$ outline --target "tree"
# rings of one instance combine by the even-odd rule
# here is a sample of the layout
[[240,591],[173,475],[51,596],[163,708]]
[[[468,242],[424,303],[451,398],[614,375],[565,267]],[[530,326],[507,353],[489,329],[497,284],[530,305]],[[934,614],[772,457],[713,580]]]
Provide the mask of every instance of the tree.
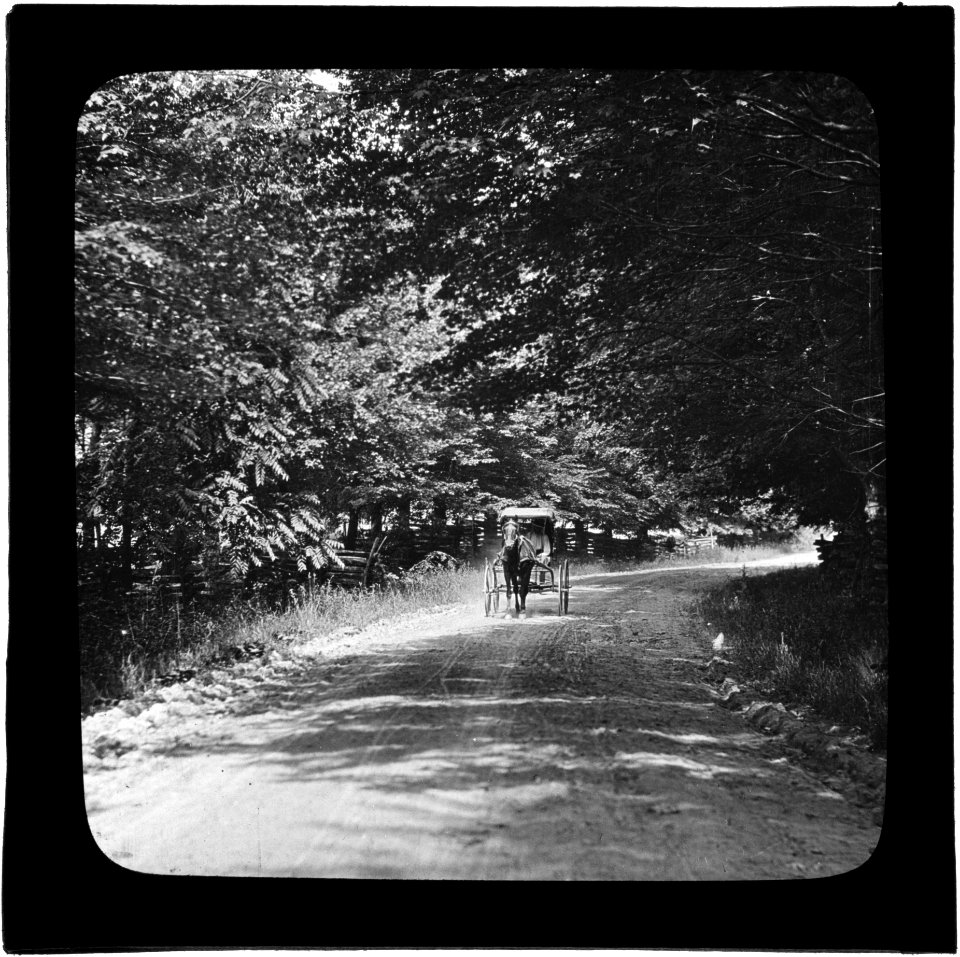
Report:
[[[77,332],[78,518],[88,541],[123,543],[122,563],[128,578],[133,547],[178,567],[208,551],[240,571],[286,552],[305,565],[321,566],[332,557],[331,481],[372,466],[356,447],[360,431],[385,441],[384,425],[404,415],[403,402],[388,391],[396,363],[386,361],[394,323],[408,323],[410,304],[399,291],[393,314],[370,311],[381,274],[359,279],[385,234],[374,189],[345,194],[339,165],[358,173],[357,132],[325,91],[293,72],[155,74],[120,78],[95,93],[79,125],[77,177]],[[367,311],[379,344],[356,317]]]

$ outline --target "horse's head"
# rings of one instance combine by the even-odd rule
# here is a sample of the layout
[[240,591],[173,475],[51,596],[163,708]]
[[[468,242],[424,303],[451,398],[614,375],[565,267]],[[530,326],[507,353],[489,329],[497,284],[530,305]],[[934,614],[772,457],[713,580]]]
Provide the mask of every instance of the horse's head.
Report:
[[511,519],[507,519],[503,524],[502,528],[504,545],[504,549],[512,549],[516,547],[519,537],[519,526],[517,522]]

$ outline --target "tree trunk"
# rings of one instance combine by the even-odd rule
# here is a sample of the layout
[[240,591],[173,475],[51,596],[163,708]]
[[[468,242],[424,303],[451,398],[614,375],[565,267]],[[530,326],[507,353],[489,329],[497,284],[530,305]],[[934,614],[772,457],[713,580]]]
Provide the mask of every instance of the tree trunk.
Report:
[[371,537],[374,539],[381,536],[383,531],[383,508],[382,503],[376,502],[369,506],[371,521]]
[[397,527],[400,532],[408,532],[410,527],[411,507],[411,502],[410,497],[405,496],[398,502],[397,513]]
[[347,549],[352,550],[356,548],[359,528],[359,511],[355,508],[350,508],[348,515],[348,524],[345,543]]
[[[93,553],[99,560],[100,546],[100,521],[89,515],[81,520],[82,534],[82,549],[88,553]],[[99,449],[101,428],[97,422],[91,422],[89,428],[89,438],[86,426],[82,426],[81,430],[82,448],[84,455],[92,457],[96,455]],[[86,502],[82,506],[85,511],[90,503]]]
[[128,515],[124,514],[121,525],[121,539],[120,558],[121,562],[120,573],[120,582],[125,592],[133,589],[133,560],[132,537],[132,526]]

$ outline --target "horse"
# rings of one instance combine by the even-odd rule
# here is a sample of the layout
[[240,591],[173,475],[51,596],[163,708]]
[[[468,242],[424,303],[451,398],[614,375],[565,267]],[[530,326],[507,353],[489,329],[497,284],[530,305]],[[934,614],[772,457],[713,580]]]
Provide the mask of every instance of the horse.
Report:
[[528,593],[531,574],[535,560],[535,555],[532,545],[526,537],[519,534],[519,526],[514,520],[506,520],[503,526],[503,537],[504,543],[498,555],[502,563],[506,585],[507,604],[508,609],[512,590],[515,606],[514,617],[526,617],[525,600]]

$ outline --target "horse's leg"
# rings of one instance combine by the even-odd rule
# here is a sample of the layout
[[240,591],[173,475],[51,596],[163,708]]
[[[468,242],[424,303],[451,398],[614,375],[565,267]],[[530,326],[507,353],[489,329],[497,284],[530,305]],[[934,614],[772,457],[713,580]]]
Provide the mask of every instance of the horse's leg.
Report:
[[533,562],[527,562],[520,567],[519,580],[520,602],[519,614],[524,617],[526,616],[525,601],[528,593],[530,580],[533,567]]
[[520,582],[519,578],[520,568],[519,564],[511,565],[511,573],[513,580],[514,614],[515,617],[519,616],[521,610],[520,595]]
[[508,559],[505,559],[502,566],[503,570],[506,596],[505,615],[510,615],[510,610],[511,598],[516,592],[516,584],[513,569]]

